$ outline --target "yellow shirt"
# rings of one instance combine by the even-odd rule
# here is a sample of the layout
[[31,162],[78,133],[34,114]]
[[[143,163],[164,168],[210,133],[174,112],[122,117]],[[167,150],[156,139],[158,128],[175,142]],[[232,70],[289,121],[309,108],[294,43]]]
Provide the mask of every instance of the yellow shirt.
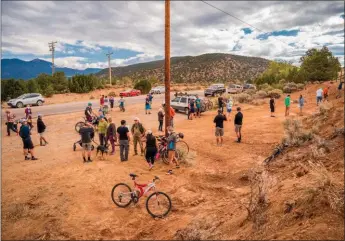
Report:
[[98,125],[98,130],[100,134],[106,134],[108,125],[109,124],[105,121],[100,121]]

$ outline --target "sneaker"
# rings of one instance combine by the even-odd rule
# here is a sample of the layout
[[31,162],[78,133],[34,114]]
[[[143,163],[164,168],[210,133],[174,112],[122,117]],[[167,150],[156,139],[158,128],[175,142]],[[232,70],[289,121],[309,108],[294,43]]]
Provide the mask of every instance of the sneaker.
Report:
[[111,151],[110,155],[114,155],[116,153],[112,152]]
[[172,175],[173,174],[172,170],[167,170],[169,171],[165,174],[169,175]]
[[177,164],[175,168],[178,169],[181,167],[178,165]]
[[138,153],[134,153],[133,156],[139,155],[138,154]]
[[38,158],[32,157],[31,160],[38,160]]
[[30,160],[30,158],[26,156],[25,155],[25,160]]
[[145,153],[141,152],[141,156],[143,156],[143,154]]
[[154,167],[154,166],[155,165],[151,164],[150,170]]

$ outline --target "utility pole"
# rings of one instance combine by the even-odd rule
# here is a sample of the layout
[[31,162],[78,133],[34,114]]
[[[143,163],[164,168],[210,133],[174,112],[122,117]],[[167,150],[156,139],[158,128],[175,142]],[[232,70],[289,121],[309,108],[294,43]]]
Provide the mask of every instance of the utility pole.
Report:
[[165,107],[166,111],[165,118],[165,132],[166,136],[168,135],[167,131],[167,127],[170,126],[171,119],[170,118],[170,0],[165,0]]
[[53,41],[49,43],[48,42],[49,48],[49,49],[52,53],[52,76],[54,75],[55,69],[54,60],[55,44],[58,43]]
[[109,77],[110,85],[112,85],[111,76],[111,67],[110,58],[112,57],[110,57],[113,53],[112,51],[111,54],[109,50],[108,54],[106,54],[108,58],[109,73]]

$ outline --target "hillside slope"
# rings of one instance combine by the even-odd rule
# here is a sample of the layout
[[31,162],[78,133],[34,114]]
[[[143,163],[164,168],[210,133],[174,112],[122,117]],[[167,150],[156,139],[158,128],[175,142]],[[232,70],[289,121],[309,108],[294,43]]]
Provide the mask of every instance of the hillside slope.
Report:
[[[209,82],[218,81],[240,80],[242,81],[252,79],[256,77],[266,69],[269,63],[269,60],[255,57],[249,57],[220,53],[214,53],[210,54],[205,54],[197,56],[171,57],[171,80],[174,82],[187,82],[205,81]],[[118,67],[112,68],[112,74],[115,78],[128,77],[135,79],[144,79],[152,77],[156,77],[163,82],[164,76],[164,60],[150,62],[137,64],[123,67]],[[108,78],[108,69],[105,69],[97,73],[98,76]]]
[[[41,73],[51,74],[51,67],[52,63],[50,62],[39,59],[35,59],[30,61],[25,61],[18,59],[1,59],[1,79],[8,79],[12,78],[17,79],[22,79],[26,80],[37,77]],[[60,68],[58,67],[54,69],[57,73],[58,71],[64,72],[67,77],[72,76],[78,74],[89,74],[99,72],[100,69],[94,68],[89,68],[84,70],[80,70],[69,68]]]

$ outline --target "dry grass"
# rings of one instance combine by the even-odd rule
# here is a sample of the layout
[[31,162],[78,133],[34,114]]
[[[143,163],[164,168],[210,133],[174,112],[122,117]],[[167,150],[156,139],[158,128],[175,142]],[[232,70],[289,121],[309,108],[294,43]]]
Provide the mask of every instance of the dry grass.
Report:
[[267,103],[267,101],[263,99],[254,99],[252,102],[253,105],[258,106],[262,105]]
[[241,103],[251,103],[251,102],[253,99],[253,97],[248,94],[244,93],[239,93],[241,94],[237,94],[233,96],[233,98],[236,102]]
[[257,92],[256,93],[254,96],[254,98],[259,99],[263,99],[267,97],[267,92],[263,90],[261,90]]
[[319,106],[319,110],[321,115],[328,115],[329,111],[333,108],[333,106],[332,102],[324,101],[326,102],[322,102]]
[[292,119],[288,119],[284,121],[284,123],[285,135],[283,143],[287,143],[289,145],[298,146],[309,140],[313,139],[313,135],[311,131],[307,131],[303,129],[302,124],[299,120]]

